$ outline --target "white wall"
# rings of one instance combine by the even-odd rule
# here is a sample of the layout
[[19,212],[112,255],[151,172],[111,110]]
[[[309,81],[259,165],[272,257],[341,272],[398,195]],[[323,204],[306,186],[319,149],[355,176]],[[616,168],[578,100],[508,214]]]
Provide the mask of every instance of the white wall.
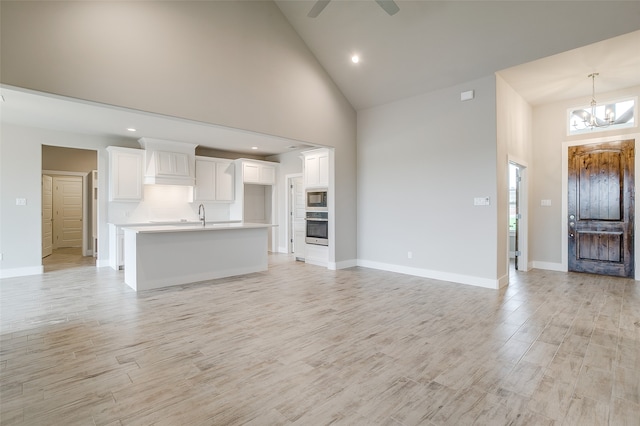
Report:
[[[358,264],[494,288],[503,274],[496,271],[498,243],[497,239],[496,114],[496,83],[493,75],[472,82],[362,111],[358,115]],[[475,100],[460,102],[460,91],[475,90]],[[474,206],[474,197],[490,197],[490,206]],[[413,258],[408,260],[407,251],[412,251]]]
[[[629,129],[594,132],[572,136],[567,136],[567,108],[589,105],[590,96],[550,104],[533,107],[533,153],[534,171],[531,180],[530,208],[531,224],[530,247],[533,266],[538,268],[563,270],[562,261],[562,243],[564,236],[562,228],[564,221],[562,209],[563,191],[562,163],[563,143],[578,143],[606,137],[629,135],[639,133],[638,127]],[[613,100],[630,96],[640,96],[640,85],[623,90],[597,94],[598,101]],[[551,207],[541,207],[539,202],[543,199],[551,200]],[[636,141],[636,152],[640,149]]]
[[[259,1],[235,2],[88,2],[62,1],[58,2],[1,2],[2,61],[0,71],[1,82],[5,84],[98,102],[274,135],[335,148],[336,208],[335,234],[336,244],[334,256],[336,261],[356,259],[356,113],[287,21],[274,3]],[[2,160],[9,163],[17,161],[12,149]],[[35,251],[36,244],[34,240],[26,243]],[[27,264],[36,266],[34,256]],[[17,141],[4,140],[10,146]],[[20,147],[13,147],[17,156]]]
[[[5,277],[41,273],[41,164],[42,144],[96,150],[98,162],[99,196],[106,201],[107,187],[107,164],[108,154],[105,148],[110,145],[133,147],[139,144],[134,140],[91,136],[3,124],[0,133],[0,179],[2,183],[0,199],[0,249],[3,254],[3,258],[0,264],[0,276]],[[107,226],[107,206],[105,201],[99,205],[98,215],[99,229],[98,264],[105,264],[108,257]],[[15,198],[27,198],[27,206],[16,206]]]

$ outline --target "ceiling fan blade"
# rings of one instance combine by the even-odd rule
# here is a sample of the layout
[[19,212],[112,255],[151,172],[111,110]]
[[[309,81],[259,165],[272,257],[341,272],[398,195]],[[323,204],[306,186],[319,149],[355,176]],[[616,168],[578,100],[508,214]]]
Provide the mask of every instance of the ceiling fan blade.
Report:
[[399,8],[396,3],[392,0],[375,0],[381,8],[385,10],[388,14],[392,16],[393,15],[399,11]]
[[329,3],[332,0],[318,0],[314,5],[310,11],[307,16],[313,18],[317,17],[324,9]]

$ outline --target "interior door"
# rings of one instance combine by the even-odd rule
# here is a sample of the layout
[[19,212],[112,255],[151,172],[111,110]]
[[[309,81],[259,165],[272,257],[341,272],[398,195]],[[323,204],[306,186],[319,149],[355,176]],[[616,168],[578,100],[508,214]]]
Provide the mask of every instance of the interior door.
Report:
[[634,277],[634,245],[633,241],[634,205],[634,139],[616,142],[570,147],[568,154],[568,230],[569,270],[574,271],[626,277]]
[[83,206],[82,177],[78,176],[55,176],[53,179],[53,203],[54,235],[53,248],[74,247],[82,247],[83,229],[82,223],[83,217]]
[[42,256],[43,258],[52,254],[53,240],[53,180],[51,176],[46,175],[42,175]]
[[305,259],[305,231],[306,233],[305,213],[304,184],[302,176],[298,176],[290,179],[290,224],[289,228],[290,242],[290,252],[294,254],[296,259]]

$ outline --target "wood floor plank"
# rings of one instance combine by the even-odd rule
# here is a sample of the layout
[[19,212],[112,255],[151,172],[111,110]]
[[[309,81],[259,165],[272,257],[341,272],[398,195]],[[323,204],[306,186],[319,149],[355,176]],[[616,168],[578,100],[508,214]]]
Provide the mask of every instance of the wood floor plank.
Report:
[[371,424],[392,426],[471,424],[509,425],[637,424],[640,409],[640,286],[633,280],[537,270],[522,273],[512,270],[509,286],[497,291],[357,267],[334,271],[298,262],[285,255],[269,255],[269,271],[139,293],[123,284],[123,271],[94,267],[93,262],[65,252],[47,257],[44,275],[0,280],[0,424],[7,425],[72,424],[116,425],[248,425]]

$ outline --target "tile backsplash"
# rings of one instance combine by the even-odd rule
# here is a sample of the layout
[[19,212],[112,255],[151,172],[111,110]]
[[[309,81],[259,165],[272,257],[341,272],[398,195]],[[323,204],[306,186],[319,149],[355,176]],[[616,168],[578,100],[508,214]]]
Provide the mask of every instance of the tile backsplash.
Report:
[[[144,198],[142,202],[135,203],[125,202],[110,202],[108,222],[117,224],[136,223],[143,223],[153,221],[177,221],[181,220],[194,221],[198,220],[198,207],[200,203],[193,201],[193,188],[185,186],[165,185],[144,185]],[[205,203],[207,221],[222,221],[229,220],[229,203]]]

